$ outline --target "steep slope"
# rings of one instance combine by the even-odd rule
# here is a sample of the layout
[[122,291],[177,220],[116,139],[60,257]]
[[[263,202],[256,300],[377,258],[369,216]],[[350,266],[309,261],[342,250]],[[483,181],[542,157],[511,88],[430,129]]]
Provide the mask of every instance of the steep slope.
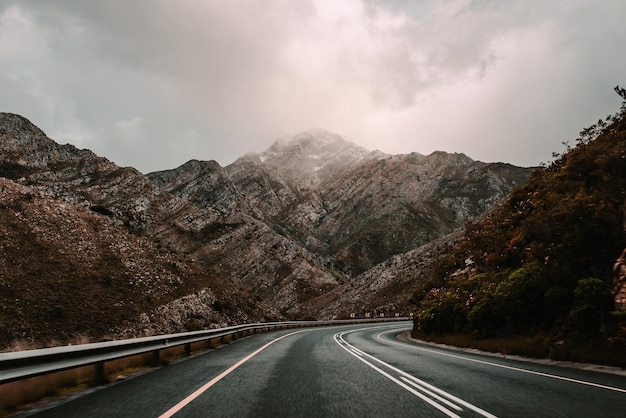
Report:
[[416,154],[402,155],[367,162],[328,183],[322,194],[327,214],[317,227],[318,239],[328,243],[328,254],[350,267],[355,276],[395,255],[403,253],[448,234],[484,213],[509,194],[513,187],[528,179],[531,169],[519,168],[504,164],[487,164],[474,161],[462,154],[451,154],[439,152],[426,156]]
[[[57,302],[40,292],[52,286],[49,281],[56,274],[66,278],[73,287],[78,286],[76,281],[94,274],[96,281],[88,280],[79,283],[87,285],[64,300],[69,304],[85,307],[84,297],[91,292],[98,294],[93,306],[109,313],[110,322],[103,320],[102,325],[94,324],[98,316],[86,315],[77,323],[68,322],[58,338],[62,340],[72,334],[93,328],[93,335],[111,330],[109,324],[137,321],[137,314],[143,318],[141,328],[130,327],[128,332],[135,333],[140,329],[159,331],[184,330],[186,312],[169,312],[180,320],[174,321],[156,312],[186,294],[204,291],[204,306],[186,306],[196,310],[196,321],[208,325],[214,320],[220,323],[237,322],[246,319],[276,318],[280,315],[272,309],[260,306],[229,280],[219,280],[194,264],[188,256],[202,246],[201,242],[187,239],[219,217],[219,212],[212,209],[201,209],[154,186],[139,172],[131,168],[121,168],[89,151],[57,144],[27,120],[17,115],[0,113],[0,176],[11,180],[2,180],[3,199],[0,203],[7,212],[5,222],[14,213],[24,214],[29,205],[16,207],[14,201],[29,202],[30,197],[22,199],[15,195],[40,196],[48,203],[32,203],[31,210],[12,239],[6,234],[2,244],[6,250],[23,240],[29,250],[15,259],[13,267],[6,267],[3,276],[14,289],[21,289],[19,300],[42,309],[56,309],[45,304]],[[124,300],[131,301],[128,306],[109,305],[110,297],[101,296],[106,288],[99,285],[100,271],[116,284],[112,295],[125,292],[137,282],[153,277],[173,279],[162,295],[156,289],[160,283],[147,280],[146,286],[154,285],[159,297],[142,298],[130,292]],[[50,335],[31,310],[24,314],[30,320],[2,322],[11,326],[5,332],[20,334],[15,327],[31,326],[34,333],[25,336],[41,342]],[[39,225],[49,214],[38,207],[56,206],[53,212],[68,212],[67,223],[80,223],[76,228],[65,230],[59,219],[35,233],[26,231],[29,225]],[[147,252],[155,261],[144,259],[126,262],[118,258],[127,256],[121,252],[111,253],[100,241],[114,246],[119,244],[127,251]],[[76,245],[62,254],[57,251],[73,240],[81,240],[82,245],[93,248],[93,261],[71,262],[72,257],[81,261],[81,247]],[[96,232],[84,233],[103,226],[90,227],[92,220],[80,220],[88,215],[95,219],[103,218],[107,221],[106,239]],[[211,310],[213,301],[222,299],[220,306],[240,306],[225,314]],[[39,233],[54,236],[56,241],[43,241]],[[28,290],[22,282],[26,277],[35,291]],[[44,254],[42,260],[32,258],[30,254]],[[71,235],[86,233],[82,238]],[[189,269],[193,274],[182,274]],[[178,310],[186,308],[175,304]],[[168,256],[156,256],[162,252]],[[118,328],[109,332],[121,332]]]
[[214,161],[204,161],[192,160],[177,169],[160,172],[158,176],[154,175],[147,175],[154,185],[187,201],[202,203],[203,207],[211,208],[221,215],[230,214],[240,203],[240,197],[231,181],[219,164]]
[[[270,186],[253,181],[232,183],[236,175],[226,178],[223,170],[216,163],[190,162],[181,170],[163,173],[160,180],[151,179],[164,188],[155,187],[146,176],[131,168],[122,168],[86,150],[78,150],[71,146],[58,145],[28,121],[16,115],[3,114],[1,118],[0,174],[26,185],[38,188],[68,202],[106,214],[133,232],[150,238],[159,244],[187,256],[208,271],[244,287],[258,298],[262,298],[274,307],[287,308],[292,304],[318,295],[342,281],[341,275],[325,269],[323,260],[277,233],[249,214],[255,212],[254,190],[266,195],[273,193]],[[248,199],[241,199],[236,186],[246,191]],[[264,196],[260,201],[269,201]]]
[[270,176],[263,168],[248,162],[245,157],[233,166],[223,169],[216,163],[192,161],[175,170],[149,174],[148,176],[154,184],[181,198],[187,199],[200,208],[220,211],[220,216],[188,236],[188,241],[198,243],[191,252],[198,263],[213,272],[253,291],[255,295],[287,313],[289,309],[310,298],[318,296],[344,281],[344,275],[328,268],[324,259],[304,248],[290,237],[271,228],[263,220],[277,215],[285,201],[294,201],[296,195],[285,183]]
[[[582,132],[576,146],[558,159],[545,170],[536,172],[526,184],[516,189],[505,203],[489,217],[466,228],[464,239],[439,264],[430,280],[415,293],[418,310],[415,324],[416,330],[425,333],[456,333],[469,332],[482,337],[505,337],[543,333],[552,338],[551,356],[585,361],[604,361],[621,358],[626,347],[626,335],[619,324],[623,314],[610,312],[615,308],[610,294],[621,290],[613,284],[613,265],[624,249],[624,220],[626,196],[626,122],[623,107],[620,113]],[[605,359],[599,360],[597,353],[603,350]],[[596,355],[595,359],[585,358],[586,353]]]
[[449,252],[451,247],[462,237],[461,231],[456,231],[405,253],[393,256],[356,277],[350,279],[344,284],[319,297],[310,300],[299,307],[301,316],[315,316],[321,319],[327,319],[348,318],[352,315],[360,317],[396,316],[411,316],[416,306],[412,299],[416,286],[428,280],[434,269],[438,260]]
[[[79,336],[86,336],[95,341],[103,337],[133,336],[163,332],[181,331],[198,324],[207,326],[265,318],[267,313],[234,286],[207,273],[179,255],[158,246],[151,240],[126,231],[109,217],[53,198],[47,193],[0,178],[0,294],[0,332],[3,350],[13,339],[35,346],[54,342],[66,343]],[[169,319],[161,313],[178,299],[197,293],[203,295],[203,300],[169,309]],[[228,304],[241,308],[225,312],[221,307]]]

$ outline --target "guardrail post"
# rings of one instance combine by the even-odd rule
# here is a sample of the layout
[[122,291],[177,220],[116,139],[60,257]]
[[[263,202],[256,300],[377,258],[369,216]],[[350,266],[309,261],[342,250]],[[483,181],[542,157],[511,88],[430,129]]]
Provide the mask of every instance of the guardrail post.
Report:
[[160,350],[156,350],[152,351],[152,365],[158,365],[159,362]]
[[104,362],[99,362],[94,364],[94,369],[93,382],[91,382],[95,385],[99,385],[105,383],[107,383],[107,380],[105,374],[104,366]]
[[219,338],[212,338],[208,340],[207,341],[207,346],[210,350],[211,349],[215,348],[221,344],[221,339]]
[[190,356],[191,352],[191,343],[186,343],[184,346],[186,356]]

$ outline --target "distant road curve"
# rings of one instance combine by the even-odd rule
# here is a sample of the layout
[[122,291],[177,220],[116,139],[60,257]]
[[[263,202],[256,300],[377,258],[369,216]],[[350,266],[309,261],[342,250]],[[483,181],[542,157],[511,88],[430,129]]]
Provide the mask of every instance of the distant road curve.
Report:
[[234,343],[93,391],[70,400],[21,415],[40,417],[333,417],[583,417],[626,417],[626,377],[596,372],[558,367],[458,352],[397,340],[394,335],[411,329],[411,323],[406,323],[354,325],[279,331],[247,337]]

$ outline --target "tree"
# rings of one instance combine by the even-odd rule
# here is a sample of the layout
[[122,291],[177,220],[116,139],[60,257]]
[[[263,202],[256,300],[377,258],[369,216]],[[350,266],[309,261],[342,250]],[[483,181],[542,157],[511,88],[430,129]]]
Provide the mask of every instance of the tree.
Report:
[[584,333],[595,334],[601,331],[605,312],[607,312],[608,300],[608,292],[607,285],[601,280],[597,278],[580,279],[574,292],[574,302],[570,313],[569,324]]

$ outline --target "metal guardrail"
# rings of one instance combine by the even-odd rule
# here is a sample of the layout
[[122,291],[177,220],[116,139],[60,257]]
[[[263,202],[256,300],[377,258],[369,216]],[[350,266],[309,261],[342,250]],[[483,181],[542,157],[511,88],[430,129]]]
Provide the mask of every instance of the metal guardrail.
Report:
[[4,353],[0,353],[0,384],[11,382],[37,376],[86,366],[95,365],[95,382],[104,381],[104,364],[109,361],[141,354],[152,353],[154,364],[158,363],[160,351],[184,345],[186,352],[190,352],[191,344],[220,338],[222,343],[227,336],[237,338],[259,332],[290,328],[352,324],[364,323],[401,321],[410,319],[393,317],[381,319],[359,319],[324,321],[294,321],[238,325],[224,328],[112,341]]

